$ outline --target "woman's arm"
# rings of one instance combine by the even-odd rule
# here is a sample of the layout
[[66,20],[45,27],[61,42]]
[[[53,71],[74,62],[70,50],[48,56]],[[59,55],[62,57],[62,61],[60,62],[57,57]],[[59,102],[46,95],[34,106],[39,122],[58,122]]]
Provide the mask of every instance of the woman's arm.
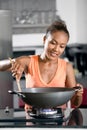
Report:
[[24,71],[24,73],[28,73],[28,68],[30,61],[30,57],[28,56],[22,56],[17,58],[16,57],[15,62],[12,63],[11,72],[12,72],[12,76],[16,77],[16,79],[20,79],[23,73]]
[[[6,71],[10,70],[11,66],[12,66],[10,60],[11,59],[4,59],[6,60],[1,60],[0,63],[0,71]],[[12,59],[12,62],[15,62],[15,59]]]
[[67,72],[66,79],[66,87],[71,87],[80,86],[81,88],[81,89],[77,91],[71,100],[71,104],[75,106],[75,107],[79,107],[81,105],[82,101],[83,87],[81,84],[77,84],[76,82],[74,70],[72,66],[72,64],[68,63],[67,64],[67,70],[66,74]]
[[30,57],[28,56],[20,56],[20,57],[13,59],[8,59],[0,61],[0,71],[11,71],[12,72],[12,76],[16,76],[15,77],[20,79],[22,75],[23,72],[27,73],[28,69],[28,66],[30,61]]

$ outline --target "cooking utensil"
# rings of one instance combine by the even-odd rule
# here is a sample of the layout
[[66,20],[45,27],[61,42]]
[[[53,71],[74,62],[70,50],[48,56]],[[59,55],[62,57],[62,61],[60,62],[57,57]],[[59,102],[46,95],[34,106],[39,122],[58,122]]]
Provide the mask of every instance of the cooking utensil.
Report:
[[[21,92],[20,80],[16,78],[17,86],[19,91]],[[9,57],[10,63],[13,64],[13,60]]]
[[49,88],[44,87],[42,88],[27,88],[22,90],[22,92],[16,91],[9,91],[9,93],[13,94],[17,94],[24,102],[34,107],[41,108],[49,108],[56,107],[62,105],[66,103],[72,98],[76,91],[77,91],[81,88],[80,87],[68,88],[63,88],[59,87],[61,88],[57,87],[59,88],[53,87],[47,87]]

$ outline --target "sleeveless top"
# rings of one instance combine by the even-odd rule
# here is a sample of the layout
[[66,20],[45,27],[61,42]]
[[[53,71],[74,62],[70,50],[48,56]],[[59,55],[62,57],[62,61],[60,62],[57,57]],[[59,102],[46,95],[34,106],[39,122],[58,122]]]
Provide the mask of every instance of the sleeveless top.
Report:
[[[64,60],[60,58],[58,58],[58,65],[57,70],[55,74],[55,75],[51,81],[52,82],[46,83],[45,83],[41,77],[39,68],[38,59],[39,56],[37,55],[33,55],[32,57],[31,55],[30,65],[29,63],[28,72],[30,73],[26,74],[26,88],[37,87],[65,87],[66,75],[66,63],[68,63]],[[66,104],[65,104],[61,106],[57,106],[62,108],[64,109],[66,108]],[[27,105],[26,103],[25,105]]]
[[28,72],[30,73],[26,74],[26,88],[31,87],[65,87],[66,75],[66,61],[62,59],[58,58],[58,65],[57,70],[54,77],[53,78],[49,83],[45,83],[41,77],[39,68],[38,59],[38,55],[33,55],[32,57],[31,55],[30,65],[29,63]]

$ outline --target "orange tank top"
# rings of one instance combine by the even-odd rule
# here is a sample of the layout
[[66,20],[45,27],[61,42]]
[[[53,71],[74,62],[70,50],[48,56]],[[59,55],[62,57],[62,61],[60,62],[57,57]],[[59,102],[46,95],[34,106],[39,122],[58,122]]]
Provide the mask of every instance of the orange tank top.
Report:
[[[48,83],[45,83],[41,77],[39,69],[38,58],[38,56],[34,55],[35,56],[31,56],[31,60],[28,68],[28,72],[29,72],[26,76],[26,86],[27,88],[32,87],[65,87],[66,75],[66,61],[62,59],[58,58],[58,65],[56,73],[54,77],[51,81],[51,82],[47,84]],[[58,107],[65,108],[66,108],[66,104],[63,105]]]
[[31,60],[28,68],[28,72],[29,72],[26,76],[26,85],[27,89],[29,87],[65,87],[66,75],[66,61],[62,59],[58,58],[58,65],[57,70],[54,77],[51,81],[52,82],[46,83],[45,83],[41,77],[39,67],[38,60],[38,56],[34,55],[35,56],[31,56]]

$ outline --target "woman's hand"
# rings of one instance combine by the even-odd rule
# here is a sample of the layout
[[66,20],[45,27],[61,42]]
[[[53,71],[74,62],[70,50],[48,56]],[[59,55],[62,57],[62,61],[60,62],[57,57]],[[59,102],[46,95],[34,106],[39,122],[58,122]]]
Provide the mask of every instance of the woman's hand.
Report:
[[[71,100],[72,107],[79,107],[81,105],[83,98],[83,86],[81,84],[77,83],[75,89],[77,87],[77,90],[75,94]],[[78,88],[79,86],[80,88],[79,90]]]
[[76,86],[78,87],[79,85],[80,88],[76,93],[77,96],[82,96],[83,92],[83,85],[82,85],[79,83],[78,82]]
[[24,68],[22,64],[21,66],[20,60],[19,62],[16,58],[16,60],[11,62],[12,66],[11,68],[12,76],[14,76],[17,80],[21,80],[19,79],[21,78],[24,71]]
[[24,108],[26,112],[32,111],[32,106],[31,106],[27,104],[26,103]]

